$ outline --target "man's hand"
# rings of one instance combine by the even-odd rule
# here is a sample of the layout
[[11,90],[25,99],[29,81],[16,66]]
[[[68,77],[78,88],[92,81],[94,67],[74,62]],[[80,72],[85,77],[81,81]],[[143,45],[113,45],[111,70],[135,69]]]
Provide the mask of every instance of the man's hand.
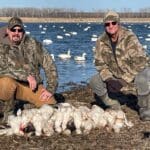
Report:
[[124,80],[120,79],[115,79],[112,78],[108,79],[105,81],[108,89],[108,91],[115,93],[120,92],[121,88],[124,86],[126,86],[126,84]]
[[33,91],[36,89],[37,85],[37,83],[34,77],[30,75],[27,77],[28,83],[29,81],[29,86],[32,90]]
[[41,100],[42,98],[42,101],[48,101],[52,96],[53,95],[49,92],[44,88],[43,87],[40,97]]

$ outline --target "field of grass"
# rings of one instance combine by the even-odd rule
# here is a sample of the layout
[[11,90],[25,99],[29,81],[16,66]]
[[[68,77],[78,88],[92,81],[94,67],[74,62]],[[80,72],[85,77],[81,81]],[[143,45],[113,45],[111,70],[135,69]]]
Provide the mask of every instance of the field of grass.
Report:
[[[103,20],[103,18],[32,18],[22,17],[21,20],[22,18],[23,22],[102,22]],[[123,18],[122,17],[121,22],[125,22],[138,23],[150,23],[150,18]],[[7,22],[10,18],[11,17],[0,17],[0,22]]]

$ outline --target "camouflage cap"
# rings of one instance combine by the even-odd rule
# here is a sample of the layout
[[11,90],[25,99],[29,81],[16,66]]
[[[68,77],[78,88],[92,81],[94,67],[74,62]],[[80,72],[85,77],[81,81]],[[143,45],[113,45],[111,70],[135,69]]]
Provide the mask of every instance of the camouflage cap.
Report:
[[23,30],[24,28],[23,23],[21,19],[18,17],[12,17],[8,22],[8,28],[11,29],[16,26],[20,26]]
[[120,22],[120,19],[119,14],[114,11],[108,11],[105,15],[103,19],[103,22],[106,23],[108,21],[113,21]]

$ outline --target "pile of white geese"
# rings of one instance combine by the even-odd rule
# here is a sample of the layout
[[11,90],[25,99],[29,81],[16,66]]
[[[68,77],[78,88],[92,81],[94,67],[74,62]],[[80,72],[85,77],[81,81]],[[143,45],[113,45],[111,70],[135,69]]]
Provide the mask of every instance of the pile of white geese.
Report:
[[[107,133],[107,131],[113,131],[117,133],[119,133],[121,129],[125,127],[130,128],[134,125],[131,122],[127,120],[126,115],[122,110],[116,110],[108,109],[104,110],[98,106],[96,105],[91,106],[91,108],[88,107],[83,105],[78,107],[73,106],[72,104],[66,103],[59,103],[54,106],[46,105],[44,105],[39,108],[26,109],[22,110],[18,109],[16,117],[15,115],[9,115],[7,123],[9,127],[2,129],[0,129],[0,135],[7,135],[7,136],[15,134],[16,135],[22,136],[26,135],[30,136],[32,132],[27,133],[26,134],[25,129],[32,125],[34,128],[34,133],[37,137],[42,135],[46,136],[50,136],[56,133],[64,134],[66,135],[70,135],[73,131],[77,134],[89,134],[91,130],[98,129],[105,129]],[[73,124],[74,128],[74,131],[71,130]]]

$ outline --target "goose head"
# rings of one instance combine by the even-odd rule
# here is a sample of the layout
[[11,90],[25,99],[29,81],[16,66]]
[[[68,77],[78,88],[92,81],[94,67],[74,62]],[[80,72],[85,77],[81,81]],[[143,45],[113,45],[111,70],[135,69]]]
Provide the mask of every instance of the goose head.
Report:
[[84,57],[87,55],[85,52],[81,55]]
[[70,54],[70,48],[67,53],[69,56]]
[[53,60],[54,61],[55,61],[55,57],[54,54],[51,54],[51,56]]

